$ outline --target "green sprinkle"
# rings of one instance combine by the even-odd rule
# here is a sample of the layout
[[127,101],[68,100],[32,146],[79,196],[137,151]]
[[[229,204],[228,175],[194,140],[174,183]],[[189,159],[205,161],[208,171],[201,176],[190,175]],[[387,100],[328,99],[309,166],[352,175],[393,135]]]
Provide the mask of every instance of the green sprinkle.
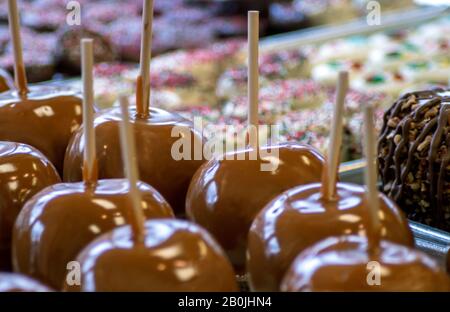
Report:
[[388,59],[389,58],[400,58],[402,55],[403,54],[399,51],[394,51],[387,54]]
[[341,67],[341,63],[338,61],[332,61],[328,62],[328,65],[333,68],[339,68]]
[[384,76],[380,75],[374,75],[370,77],[367,80],[367,82],[374,84],[380,84],[385,82],[385,80]]
[[417,51],[420,49],[417,46],[409,42],[405,42],[407,43],[404,43],[404,46],[407,50],[412,51]]
[[414,61],[416,62],[412,62],[408,63],[408,66],[413,69],[424,69],[430,67],[427,65],[429,65],[427,61]]

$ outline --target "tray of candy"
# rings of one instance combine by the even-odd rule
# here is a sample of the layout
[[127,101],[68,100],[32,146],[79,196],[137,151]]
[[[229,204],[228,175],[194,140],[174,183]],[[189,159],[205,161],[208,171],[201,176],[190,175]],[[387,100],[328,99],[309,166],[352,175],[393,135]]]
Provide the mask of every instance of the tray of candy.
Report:
[[[440,263],[445,266],[447,259],[447,254],[450,247],[450,233],[422,224],[409,220],[410,227],[415,239],[415,243],[417,248],[425,252],[435,258]],[[359,184],[363,184],[364,177],[363,176],[363,170],[366,163],[362,160],[343,163],[340,168],[340,181],[345,182]]]
[[[381,25],[368,25],[366,19],[356,20],[348,23],[333,27],[325,26],[315,27],[305,30],[297,31],[285,34],[272,36],[265,39],[261,40],[261,49],[263,52],[278,51],[298,47],[302,45],[315,44],[319,44],[327,41],[354,35],[367,35],[378,32],[405,28],[415,26],[441,17],[450,14],[450,9],[439,7],[429,7],[410,10],[399,13],[384,13]],[[446,260],[446,256],[447,252],[450,247],[450,233],[412,221],[410,221],[410,226],[415,238],[416,245],[420,249],[435,257],[440,263],[444,264]],[[341,181],[359,184],[363,184],[363,176],[364,160],[356,160],[341,164],[340,175]],[[50,82],[54,85],[64,87],[72,80],[68,79],[63,79]]]

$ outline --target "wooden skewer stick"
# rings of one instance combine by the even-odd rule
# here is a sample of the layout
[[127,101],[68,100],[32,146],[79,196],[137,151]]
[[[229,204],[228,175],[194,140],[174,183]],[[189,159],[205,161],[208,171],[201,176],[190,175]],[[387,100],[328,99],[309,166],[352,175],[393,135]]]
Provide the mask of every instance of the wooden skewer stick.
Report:
[[144,0],[143,11],[140,58],[140,73],[137,80],[136,101],[137,111],[138,115],[144,117],[148,116],[149,111],[151,91],[150,90],[150,66],[152,54],[153,10],[154,4],[154,0]]
[[96,153],[94,123],[94,99],[93,76],[93,64],[94,60],[93,51],[93,39],[82,39],[81,42],[82,71],[83,89],[83,135],[85,140],[83,177],[85,182],[92,183],[97,183]]
[[145,243],[145,217],[141,205],[141,199],[140,192],[138,188],[138,178],[137,161],[135,143],[132,126],[129,120],[129,116],[128,107],[129,105],[127,96],[122,95],[119,100],[121,108],[122,118],[120,132],[122,156],[124,163],[126,175],[129,182],[129,186],[130,200],[132,204],[132,226],[134,233],[135,243]]
[[[364,108],[364,130],[365,136],[364,145],[364,149],[366,161],[365,177],[366,191],[366,203],[368,207],[371,218],[370,219],[371,222],[369,230],[375,235],[368,235],[368,237],[374,237],[379,238],[380,226],[380,222],[379,213],[380,207],[379,194],[377,186],[377,176],[376,153],[376,146],[374,122],[374,109],[372,105],[366,105]],[[378,238],[377,240],[369,243],[378,244]]]
[[249,136],[249,144],[254,150],[258,149],[259,140],[258,127],[258,111],[259,89],[259,11],[249,11],[248,14],[248,119],[249,133],[254,134]]
[[21,37],[20,30],[20,21],[17,4],[17,0],[8,0],[8,8],[9,27],[13,45],[14,61],[15,59],[14,65],[15,83],[18,90],[21,95],[28,93],[27,79],[26,75],[25,66],[23,60],[23,54]]
[[322,192],[325,197],[330,200],[335,197],[337,176],[341,153],[343,126],[343,120],[345,99],[348,89],[348,72],[342,70],[338,76],[337,91],[332,123],[331,134],[328,150],[328,155],[322,179]]

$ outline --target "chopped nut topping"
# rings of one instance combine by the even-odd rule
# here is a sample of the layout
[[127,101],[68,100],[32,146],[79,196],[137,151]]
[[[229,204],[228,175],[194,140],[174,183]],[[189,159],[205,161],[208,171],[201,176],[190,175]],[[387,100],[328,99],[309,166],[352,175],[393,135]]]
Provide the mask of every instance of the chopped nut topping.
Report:
[[414,104],[417,104],[416,100],[416,96],[415,95],[411,95],[408,99],[409,100],[405,101],[401,107],[401,109],[402,111],[409,108],[410,107]]
[[434,118],[439,112],[437,107],[435,105],[433,108],[429,110],[425,113],[424,118]]
[[412,183],[414,181],[414,177],[412,173],[410,171],[407,176],[407,183]]
[[432,136],[430,135],[429,134],[421,144],[420,143],[417,149],[420,153],[421,152],[430,145],[430,144],[432,140]]
[[393,138],[395,144],[398,145],[400,142],[402,138],[403,137],[399,134],[398,134],[394,136],[394,140]]
[[387,124],[389,127],[393,128],[397,127],[397,126],[399,122],[400,121],[398,117],[394,117],[390,119],[389,120]]

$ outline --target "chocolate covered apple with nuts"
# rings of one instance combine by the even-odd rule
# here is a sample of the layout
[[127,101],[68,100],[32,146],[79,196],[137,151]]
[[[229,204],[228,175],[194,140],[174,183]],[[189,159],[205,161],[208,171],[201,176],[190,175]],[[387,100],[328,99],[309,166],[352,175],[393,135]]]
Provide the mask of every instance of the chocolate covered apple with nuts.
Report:
[[429,91],[422,91],[405,94],[385,113],[384,123],[378,145],[379,172],[381,177],[382,191],[396,201],[410,219],[448,231],[450,230],[450,195],[449,186],[450,155],[448,148],[450,141],[449,113],[450,109],[450,90],[436,89]]

